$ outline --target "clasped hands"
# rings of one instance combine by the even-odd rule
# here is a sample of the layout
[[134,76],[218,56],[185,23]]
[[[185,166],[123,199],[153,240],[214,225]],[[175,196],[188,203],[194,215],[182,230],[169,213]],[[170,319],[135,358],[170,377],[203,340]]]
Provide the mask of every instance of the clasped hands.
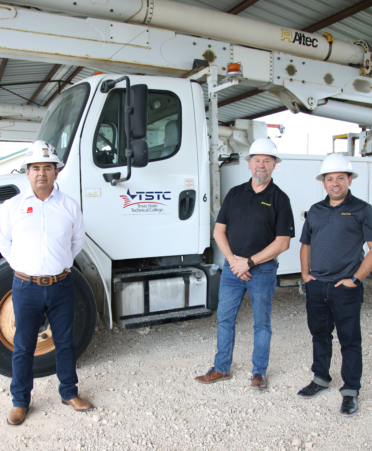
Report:
[[249,271],[248,263],[248,258],[246,258],[234,255],[233,257],[234,258],[229,261],[231,271],[241,279],[244,281],[246,281],[250,280],[252,276],[250,272]]

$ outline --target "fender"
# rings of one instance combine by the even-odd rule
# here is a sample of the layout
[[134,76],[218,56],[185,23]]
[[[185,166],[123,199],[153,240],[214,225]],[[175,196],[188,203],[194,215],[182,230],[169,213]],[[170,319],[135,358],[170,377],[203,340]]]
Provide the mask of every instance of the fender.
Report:
[[[95,296],[98,313],[104,313],[108,314],[111,330],[113,327],[111,300],[112,262],[110,258],[86,235],[83,249],[74,260],[88,282]],[[106,305],[104,299],[104,298],[106,298]]]

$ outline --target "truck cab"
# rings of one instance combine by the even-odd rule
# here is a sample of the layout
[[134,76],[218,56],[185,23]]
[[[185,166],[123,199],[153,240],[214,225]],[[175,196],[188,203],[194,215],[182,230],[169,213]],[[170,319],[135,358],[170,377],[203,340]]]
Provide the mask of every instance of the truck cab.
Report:
[[[98,312],[120,327],[133,328],[210,316],[217,306],[219,273],[211,274],[204,254],[210,243],[210,199],[208,141],[202,89],[198,83],[181,79],[166,79],[158,77],[130,76],[130,85],[147,84],[146,135],[142,137],[148,151],[148,164],[144,167],[134,167],[128,173],[127,139],[128,130],[125,125],[127,85],[125,81],[120,81],[107,92],[101,92],[103,83],[118,76],[96,75],[80,82],[66,90],[50,105],[36,138],[45,140],[55,147],[59,158],[65,163],[54,186],[77,201],[82,209],[86,231],[86,242],[83,250],[76,259],[75,266],[93,293]],[[29,186],[25,174],[6,176],[12,182],[2,181],[0,191],[4,190],[4,185],[13,184],[17,192],[22,193]],[[3,264],[3,279],[12,277]],[[84,323],[95,323],[95,318],[85,318]],[[134,96],[133,111],[138,107]]]

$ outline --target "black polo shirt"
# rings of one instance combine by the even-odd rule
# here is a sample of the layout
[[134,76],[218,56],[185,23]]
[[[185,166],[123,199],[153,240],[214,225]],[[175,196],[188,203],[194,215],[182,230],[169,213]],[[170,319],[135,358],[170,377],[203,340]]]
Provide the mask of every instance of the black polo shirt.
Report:
[[303,227],[300,243],[310,245],[311,273],[316,279],[322,282],[336,282],[342,279],[352,277],[359,267],[364,257],[363,244],[367,241],[372,241],[372,209],[371,205],[353,196],[349,190],[348,195],[342,203],[334,207],[329,204],[329,195],[322,201],[313,205],[310,209]]
[[225,198],[217,218],[216,222],[227,225],[227,236],[230,248],[233,254],[247,258],[261,251],[274,241],[277,236],[285,236],[294,237],[294,223],[292,210],[288,196],[278,187],[271,180],[267,187],[262,191],[258,193],[253,191],[250,178],[249,182],[242,184],[231,189]]

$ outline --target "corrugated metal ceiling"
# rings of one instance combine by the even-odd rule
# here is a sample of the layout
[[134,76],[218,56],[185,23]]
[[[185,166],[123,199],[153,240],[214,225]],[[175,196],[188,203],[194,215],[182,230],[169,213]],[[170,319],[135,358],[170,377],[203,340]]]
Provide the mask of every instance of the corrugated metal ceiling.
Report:
[[[220,107],[218,113],[220,122],[225,123],[232,121],[238,118],[248,117],[260,113],[282,107],[283,105],[275,96],[267,92],[224,106]],[[234,97],[247,92],[253,91],[253,89],[238,85],[227,90],[219,92],[218,99],[220,102]],[[206,84],[202,85],[204,96],[205,104],[208,105],[208,88]]]
[[[259,0],[247,9],[243,11],[238,15],[261,21],[298,29],[303,29],[354,5],[358,4],[361,0],[314,0],[307,2],[300,0]],[[34,94],[40,85],[39,83],[7,86],[3,84],[18,83],[42,82],[53,68],[54,64],[38,63],[19,60],[9,59],[0,83],[0,103],[25,104]],[[372,7],[365,10],[318,31],[321,36],[324,31],[328,31],[337,39],[354,41],[359,38],[372,42]],[[219,108],[219,117],[222,122],[228,122],[237,118],[252,116],[272,110],[282,106],[276,97],[268,93],[263,93]],[[78,67],[62,65],[53,76],[51,80],[60,80],[60,83],[47,83],[41,91],[33,101],[36,105],[44,105],[60,88],[62,82],[68,80]],[[241,3],[243,0],[173,0],[182,3],[227,12]],[[234,97],[252,89],[242,86],[238,86],[227,91],[219,93],[219,101]],[[82,68],[78,74],[71,79],[70,83],[74,83],[93,74],[95,69]],[[206,86],[204,85],[205,100],[207,106]]]
[[[26,104],[31,98],[40,85],[45,79],[53,68],[54,64],[41,63],[22,60],[9,59],[7,65],[0,83],[0,103],[8,103],[20,105]],[[60,87],[79,67],[73,66],[62,65],[53,76],[51,80],[60,82],[49,82],[32,102],[32,104],[42,106],[48,101],[52,95],[59,91]],[[68,86],[92,75],[96,69],[84,68],[66,85]],[[112,73],[112,71],[105,71],[105,73]],[[16,83],[23,83],[18,85]]]

